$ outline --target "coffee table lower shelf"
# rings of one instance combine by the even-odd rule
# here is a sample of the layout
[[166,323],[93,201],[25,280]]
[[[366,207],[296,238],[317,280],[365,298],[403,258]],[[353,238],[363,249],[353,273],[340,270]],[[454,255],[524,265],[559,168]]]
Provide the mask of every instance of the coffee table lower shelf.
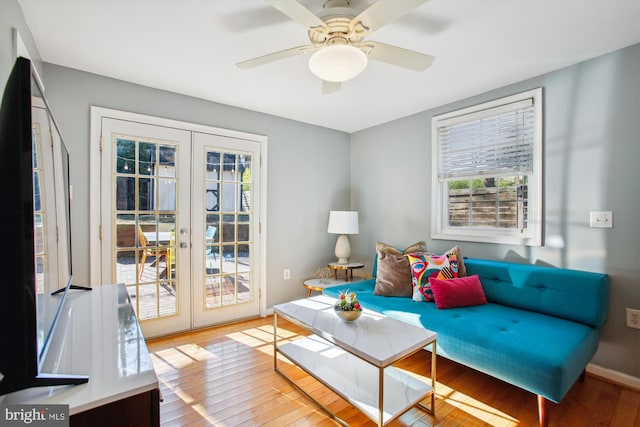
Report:
[[[417,404],[433,415],[434,391],[432,385],[426,383],[393,366],[382,368],[377,367],[317,336],[311,336],[276,346],[276,350],[299,367],[356,407],[368,417],[379,425],[385,425]],[[277,366],[277,357],[274,353],[274,368],[302,392],[343,425],[348,425],[306,392]],[[430,408],[419,402],[430,395]],[[378,404],[382,401],[383,405]]]

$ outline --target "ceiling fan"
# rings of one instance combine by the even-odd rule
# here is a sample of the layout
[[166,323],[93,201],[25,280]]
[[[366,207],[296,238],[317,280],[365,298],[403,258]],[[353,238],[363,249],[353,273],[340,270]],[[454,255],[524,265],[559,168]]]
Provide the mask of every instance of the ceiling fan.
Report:
[[374,41],[364,40],[366,36],[428,1],[429,0],[379,0],[358,15],[350,6],[352,0],[326,0],[321,13],[317,15],[297,1],[287,0],[265,0],[272,6],[293,20],[307,27],[310,45],[300,46],[269,54],[238,63],[236,66],[243,69],[255,67],[296,55],[314,52],[309,61],[309,67],[312,73],[323,81],[322,93],[337,92],[343,82],[355,77],[365,69],[369,58],[415,71],[423,71],[431,65],[435,58],[426,54]]

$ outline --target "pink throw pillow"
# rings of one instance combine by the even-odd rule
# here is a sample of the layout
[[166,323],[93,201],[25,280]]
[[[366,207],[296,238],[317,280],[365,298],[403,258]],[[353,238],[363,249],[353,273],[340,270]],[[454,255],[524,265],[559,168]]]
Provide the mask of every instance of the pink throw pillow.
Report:
[[430,278],[429,280],[437,308],[442,309],[477,305],[488,304],[478,275],[473,275],[459,278],[441,280],[436,278]]

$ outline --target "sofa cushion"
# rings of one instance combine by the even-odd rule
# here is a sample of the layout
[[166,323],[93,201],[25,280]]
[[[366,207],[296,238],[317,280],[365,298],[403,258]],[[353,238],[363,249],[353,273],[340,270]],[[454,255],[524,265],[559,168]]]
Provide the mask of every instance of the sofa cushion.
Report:
[[429,279],[437,309],[444,309],[470,306],[486,304],[487,301],[478,276],[470,276],[445,280],[434,278]]
[[464,259],[459,246],[455,246],[442,254],[445,255],[449,258],[451,263],[453,263],[453,256],[455,256],[455,261],[457,264],[458,277],[463,277],[467,276],[466,269],[464,262]]
[[471,258],[466,260],[467,274],[478,274],[488,302],[495,303],[551,315],[597,327],[605,322],[608,314],[609,286],[608,276],[604,274],[566,269]]
[[384,251],[391,254],[396,255],[406,254],[414,252],[426,252],[426,242],[420,241],[409,246],[401,251],[394,247],[383,242],[376,242],[376,252]]
[[458,277],[457,266],[455,254],[445,255],[433,255],[413,253],[408,255],[409,260],[411,264],[411,272],[413,276],[412,283],[413,290],[412,295],[412,299],[417,302],[428,301],[434,301],[433,293],[430,287],[429,278],[449,279]]
[[374,294],[377,295],[397,296],[410,297],[412,294],[412,278],[409,261],[406,255],[394,255],[382,250],[378,254],[378,263]]
[[372,272],[372,276],[374,279],[377,275],[378,255],[380,251],[383,251],[393,255],[400,255],[412,253],[421,253],[427,251],[426,242],[420,241],[409,246],[401,251],[394,247],[383,242],[376,242],[376,253],[373,266]]

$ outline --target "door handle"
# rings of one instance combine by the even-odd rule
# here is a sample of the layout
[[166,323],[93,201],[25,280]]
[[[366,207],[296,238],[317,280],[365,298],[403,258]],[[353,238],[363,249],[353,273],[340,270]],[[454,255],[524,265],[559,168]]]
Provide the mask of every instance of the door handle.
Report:
[[180,244],[180,248],[188,248],[188,243],[184,242],[181,242]]

